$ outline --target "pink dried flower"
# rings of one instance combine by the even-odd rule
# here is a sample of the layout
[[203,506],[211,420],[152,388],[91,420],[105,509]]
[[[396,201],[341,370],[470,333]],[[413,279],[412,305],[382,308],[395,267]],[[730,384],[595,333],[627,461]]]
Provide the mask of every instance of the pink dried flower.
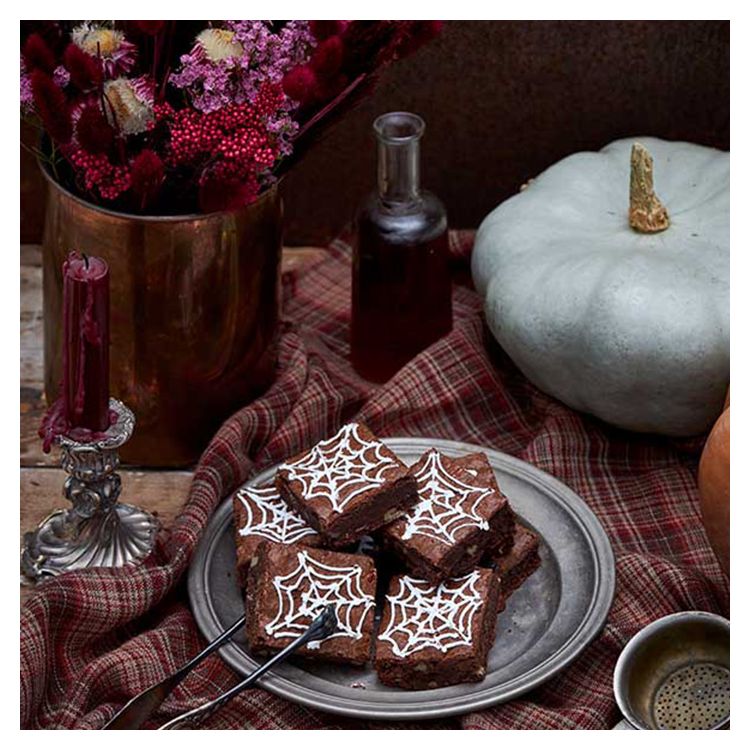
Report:
[[[194,107],[204,112],[214,111],[228,104],[253,102],[263,82],[279,83],[287,71],[307,60],[314,45],[314,40],[306,21],[290,21],[277,31],[268,21],[228,21],[225,28],[209,28],[200,33],[190,54],[180,57],[181,67],[169,80],[176,87],[186,90]],[[292,109],[292,102],[287,102],[287,108]]]
[[29,112],[33,106],[33,95],[30,77],[27,70],[23,56],[20,57],[20,101],[22,112]]
[[136,46],[126,40],[122,31],[86,22],[72,30],[71,39],[83,52],[100,59],[106,77],[110,78],[128,73],[135,63],[136,55]]
[[104,83],[104,97],[106,104],[106,114],[110,124],[124,134],[129,135],[142,133],[149,129],[154,121],[154,92],[152,83],[147,77],[143,76],[136,79],[118,78]]
[[197,35],[194,49],[195,55],[214,63],[230,59],[236,59],[241,57],[243,53],[243,47],[237,39],[235,33],[228,29],[208,28]]

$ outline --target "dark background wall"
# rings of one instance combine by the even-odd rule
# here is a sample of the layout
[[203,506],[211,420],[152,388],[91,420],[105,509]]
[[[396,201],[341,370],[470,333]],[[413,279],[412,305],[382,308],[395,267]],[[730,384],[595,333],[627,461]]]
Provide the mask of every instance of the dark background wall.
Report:
[[[712,21],[617,22],[511,21],[448,21],[440,38],[385,72],[374,95],[338,123],[284,181],[287,244],[321,243],[333,236],[351,219],[359,198],[374,186],[375,154],[369,126],[377,114],[399,108],[421,113],[428,125],[423,145],[423,184],[441,197],[448,207],[450,222],[455,227],[475,227],[494,205],[515,192],[522,183],[565,155],[584,149],[598,149],[617,138],[642,134],[692,141],[724,149],[729,149],[729,23]],[[22,237],[32,242],[40,232],[40,192],[29,164],[23,165]]]
[[288,239],[306,242],[322,241],[349,220],[360,197],[374,186],[375,154],[369,125],[378,113],[402,108],[420,113],[428,123],[423,145],[423,184],[445,200],[453,227],[475,227],[496,204],[516,191],[521,184],[567,154],[586,149],[598,149],[620,136],[647,135],[692,141],[724,149],[729,149],[729,22],[473,22],[446,22],[443,35],[415,55],[393,66],[383,76],[375,95],[339,123],[290,176],[284,187]]

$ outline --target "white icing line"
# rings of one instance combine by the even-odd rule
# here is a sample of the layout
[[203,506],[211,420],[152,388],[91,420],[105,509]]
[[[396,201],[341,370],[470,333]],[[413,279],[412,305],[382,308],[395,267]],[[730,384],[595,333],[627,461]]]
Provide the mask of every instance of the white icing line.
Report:
[[415,476],[417,481],[420,500],[405,516],[406,525],[401,538],[407,540],[417,535],[426,536],[447,544],[455,544],[458,531],[468,527],[477,527],[484,530],[489,528],[489,522],[478,513],[479,504],[492,493],[492,489],[465,483],[448,473],[438,452],[432,450],[426,463]]
[[[482,598],[475,585],[481,574],[476,570],[466,576],[446,581],[436,586],[407,576],[401,577],[399,590],[395,596],[387,596],[390,612],[389,620],[378,638],[389,643],[394,654],[402,658],[426,648],[435,648],[443,653],[460,646],[470,646],[473,642],[472,626],[475,614],[482,605]],[[397,634],[406,638],[402,646],[396,638]]]
[[240,536],[258,536],[276,542],[290,544],[294,543],[307,536],[315,534],[314,530],[298,515],[289,509],[275,488],[252,488],[238,491],[237,496],[245,509],[247,516],[246,524],[238,532]]
[[[297,553],[298,567],[286,576],[277,576],[272,580],[277,597],[277,611],[274,619],[265,626],[266,633],[273,638],[296,638],[306,630],[312,620],[329,604],[334,604],[339,629],[328,638],[345,637],[360,640],[363,636],[363,626],[367,613],[375,604],[374,596],[366,594],[361,587],[362,568],[358,565],[340,567],[327,565],[313,558],[305,550]],[[322,641],[313,641],[306,645],[310,649],[317,649]],[[301,600],[298,607],[295,601],[295,592]]]
[[[361,439],[356,422],[346,425],[333,437],[319,443],[307,454],[297,461],[282,464],[279,470],[287,470],[289,481],[299,481],[302,485],[302,496],[308,501],[317,497],[329,502],[334,512],[341,513],[354,498],[385,483],[385,471],[398,466],[398,462],[384,453],[385,448],[381,442]],[[374,450],[374,458],[368,458],[366,452]]]

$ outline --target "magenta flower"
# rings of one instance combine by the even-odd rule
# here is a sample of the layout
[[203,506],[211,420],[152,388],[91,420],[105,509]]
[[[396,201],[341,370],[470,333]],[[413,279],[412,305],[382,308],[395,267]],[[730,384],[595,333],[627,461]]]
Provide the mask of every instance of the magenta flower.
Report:
[[136,46],[128,41],[122,31],[97,25],[86,21],[71,32],[72,42],[83,51],[94,57],[100,58],[105,77],[110,78],[126,74],[133,68],[136,58]]
[[[187,91],[195,108],[204,112],[211,112],[229,104],[253,103],[262,82],[278,83],[288,70],[307,61],[315,43],[307,21],[289,21],[276,31],[269,21],[228,21],[225,28],[209,28],[200,33],[190,53],[181,57],[182,67],[169,79],[172,84]],[[290,101],[286,109],[291,109],[294,104]]]

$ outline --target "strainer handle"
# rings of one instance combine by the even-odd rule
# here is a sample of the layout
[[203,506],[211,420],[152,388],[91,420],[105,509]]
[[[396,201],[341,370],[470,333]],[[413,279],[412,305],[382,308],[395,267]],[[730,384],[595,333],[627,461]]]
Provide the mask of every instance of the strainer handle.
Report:
[[634,730],[636,729],[627,719],[623,718],[611,729],[616,730]]

